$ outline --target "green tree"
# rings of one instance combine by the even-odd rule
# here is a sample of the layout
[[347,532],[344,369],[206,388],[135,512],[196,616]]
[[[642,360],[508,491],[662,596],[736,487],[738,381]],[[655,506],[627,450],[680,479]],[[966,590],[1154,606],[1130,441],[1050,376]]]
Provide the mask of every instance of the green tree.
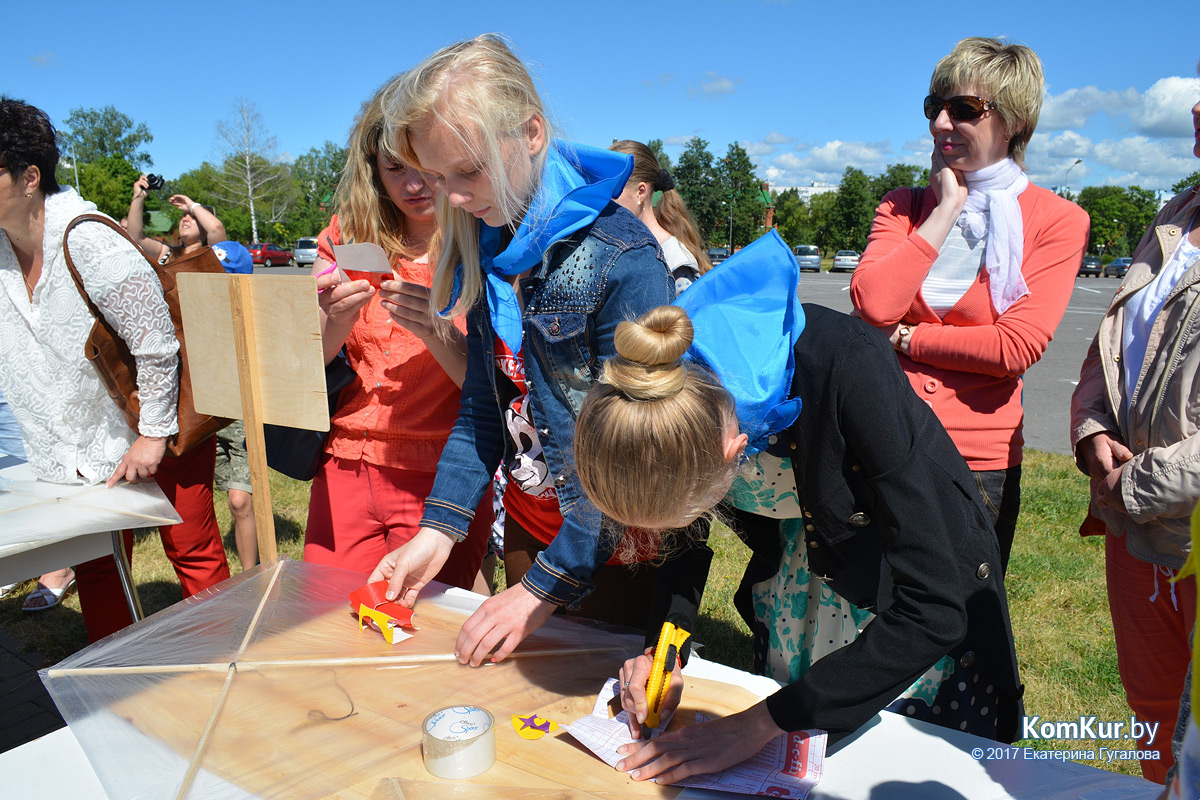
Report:
[[647,145],[654,153],[661,169],[671,170],[671,159],[664,149],[663,141],[660,139],[652,139],[647,142]]
[[790,188],[781,193],[776,193],[774,197],[775,213],[774,218],[776,227],[781,237],[791,246],[812,243],[814,239],[809,217],[809,210],[795,188]]
[[[726,239],[729,239],[729,222],[732,221],[732,247],[744,246],[761,235],[766,206],[761,182],[754,173],[754,166],[743,146],[733,141],[728,147],[726,156],[716,166],[716,173],[726,201],[729,205],[722,207],[726,222]],[[732,218],[728,217],[732,205]]]
[[150,154],[142,148],[154,139],[145,123],[137,123],[111,105],[100,109],[75,108],[71,110],[60,131],[61,153],[67,158],[83,164],[95,162],[105,158],[122,158],[138,169],[149,168],[153,163]]
[[808,222],[810,226],[812,239],[811,243],[817,244],[823,252],[838,249],[842,246],[835,241],[831,228],[835,205],[837,201],[838,193],[830,191],[812,195],[808,202]]
[[[220,177],[220,168],[206,161],[198,167],[182,174],[178,179],[168,182],[163,191],[159,193],[168,197],[172,194],[182,194],[190,197],[193,201],[212,206],[217,216],[222,222],[230,239],[249,243],[251,239],[251,228],[249,215],[244,207],[229,202],[223,198]],[[165,209],[174,223],[178,223],[181,213],[171,205]]]
[[95,203],[100,211],[118,220],[128,213],[133,184],[141,173],[122,157],[110,156],[79,164],[79,186],[81,197]]
[[1183,178],[1172,186],[1172,192],[1177,194],[1192,186],[1200,185],[1200,169]]
[[717,241],[723,243],[726,239],[722,225],[727,218],[723,212],[724,191],[718,184],[713,155],[708,149],[708,142],[698,137],[693,137],[687,144],[674,169],[673,174],[678,190],[695,219],[703,240],[710,243]]
[[922,170],[915,166],[907,164],[893,164],[888,166],[882,174],[875,176],[870,179],[871,192],[877,204],[886,194],[894,189],[920,186],[928,183],[927,170],[925,170],[925,179],[922,181]]
[[828,234],[830,248],[851,249],[861,252],[865,249],[876,206],[870,178],[860,169],[847,166],[832,205]]
[[1154,192],[1137,187],[1094,186],[1085,188],[1080,192],[1078,203],[1090,216],[1091,228],[1089,251],[1114,257],[1128,256],[1142,234],[1149,226],[1158,210],[1157,196]]
[[[291,177],[299,195],[299,200],[292,208],[286,218],[286,227],[297,235],[315,235],[328,225],[332,209],[332,196],[346,162],[347,150],[328,140],[320,147],[315,147],[298,157],[291,166]],[[289,236],[289,241],[295,237]]]

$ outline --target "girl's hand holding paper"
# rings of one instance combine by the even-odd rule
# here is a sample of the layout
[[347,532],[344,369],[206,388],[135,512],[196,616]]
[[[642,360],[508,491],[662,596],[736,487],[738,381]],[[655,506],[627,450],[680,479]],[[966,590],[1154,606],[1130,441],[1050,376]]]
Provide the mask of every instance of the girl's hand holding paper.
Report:
[[438,325],[444,323],[432,313],[430,301],[430,290],[422,285],[403,281],[398,279],[386,280],[381,284],[381,299],[384,309],[388,311],[393,320],[410,331],[421,339],[426,339],[434,335]]

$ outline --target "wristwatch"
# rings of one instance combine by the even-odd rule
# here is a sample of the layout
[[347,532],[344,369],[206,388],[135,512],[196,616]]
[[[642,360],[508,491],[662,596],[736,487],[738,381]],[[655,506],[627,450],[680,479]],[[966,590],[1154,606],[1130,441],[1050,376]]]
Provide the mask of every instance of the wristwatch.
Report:
[[907,324],[901,324],[898,329],[899,334],[894,348],[898,351],[908,353],[908,341],[915,327]]

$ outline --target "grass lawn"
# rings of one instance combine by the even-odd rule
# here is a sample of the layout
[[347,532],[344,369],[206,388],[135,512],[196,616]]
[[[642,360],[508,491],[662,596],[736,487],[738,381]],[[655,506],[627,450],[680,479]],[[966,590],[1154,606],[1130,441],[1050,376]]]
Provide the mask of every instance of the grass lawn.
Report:
[[[1026,711],[1048,720],[1070,720],[1094,714],[1099,720],[1128,720],[1129,714],[1119,682],[1104,585],[1103,542],[1098,538],[1081,539],[1076,530],[1086,511],[1088,484],[1067,456],[1027,450],[1023,473],[1023,503],[1007,583],[1018,656],[1026,689]],[[704,644],[704,657],[747,670],[750,665],[750,636],[731,603],[745,563],[746,549],[729,531],[719,526],[711,538],[716,553],[695,638]],[[21,599],[36,585],[31,581],[0,603],[0,627],[54,663],[87,644],[77,596],[71,595],[60,608],[39,615],[20,612]],[[180,600],[180,589],[156,535],[141,533],[135,546],[134,573],[147,615]],[[279,551],[291,558],[300,559],[308,499],[308,486],[272,472],[272,490]],[[219,496],[217,511],[233,571],[239,570],[225,497]],[[1032,747],[1098,749],[1100,743],[1024,742]],[[1097,763],[1093,766],[1140,775],[1136,762]]]

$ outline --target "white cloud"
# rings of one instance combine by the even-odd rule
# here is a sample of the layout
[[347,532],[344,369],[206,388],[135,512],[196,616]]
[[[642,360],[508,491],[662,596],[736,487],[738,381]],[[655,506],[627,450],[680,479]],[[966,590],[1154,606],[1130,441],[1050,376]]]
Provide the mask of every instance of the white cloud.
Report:
[[691,134],[666,137],[663,141],[665,146],[676,146],[685,147],[697,134],[693,133]]
[[1105,181],[1117,185],[1139,185],[1144,188],[1165,189],[1195,169],[1195,160],[1187,143],[1176,141],[1155,141],[1143,136],[1136,136],[1118,140],[1109,140],[1097,143],[1094,149],[1094,156],[1097,162],[1109,168],[1115,174]]
[[779,149],[776,145],[765,142],[752,142],[743,140],[739,143],[751,158],[757,162],[761,158],[775,153]]
[[780,186],[804,186],[816,181],[839,182],[847,166],[854,166],[872,175],[882,172],[890,162],[919,163],[906,155],[897,156],[888,142],[846,142],[835,140],[817,146],[808,148],[807,152],[793,151],[783,153],[775,157],[760,170],[768,181]]
[[1070,89],[1059,95],[1047,94],[1044,98],[1038,125],[1038,131],[1054,131],[1085,127],[1090,118],[1099,113],[1106,113],[1112,118],[1131,113],[1141,105],[1141,97],[1137,91],[1131,88],[1122,91],[1102,90],[1094,86]]
[[[1137,185],[1150,189],[1166,189],[1195,168],[1195,160],[1192,156],[1190,142],[1177,139],[1153,139],[1144,135],[1095,141],[1070,130],[1054,137],[1033,137],[1027,155],[1030,180],[1039,185],[1053,187],[1069,183],[1075,192],[1088,185]],[[1082,158],[1083,162],[1075,166],[1075,158]]]
[[784,135],[775,131],[771,131],[763,140],[767,144],[777,145],[788,144],[794,142],[794,137]]
[[1169,138],[1180,137],[1193,138],[1194,132],[1190,110],[1200,95],[1200,78],[1167,77],[1159,80],[1147,90],[1138,109],[1131,113],[1131,121],[1136,131],[1150,136]]
[[58,62],[58,58],[53,51],[42,51],[36,55],[28,57],[30,62],[39,67],[45,67],[50,66]]
[[705,96],[711,99],[724,95],[732,94],[735,90],[736,83],[740,83],[740,79],[735,80],[711,71],[707,72],[708,80],[701,82],[700,87],[691,86],[686,89],[689,99],[698,96]]

